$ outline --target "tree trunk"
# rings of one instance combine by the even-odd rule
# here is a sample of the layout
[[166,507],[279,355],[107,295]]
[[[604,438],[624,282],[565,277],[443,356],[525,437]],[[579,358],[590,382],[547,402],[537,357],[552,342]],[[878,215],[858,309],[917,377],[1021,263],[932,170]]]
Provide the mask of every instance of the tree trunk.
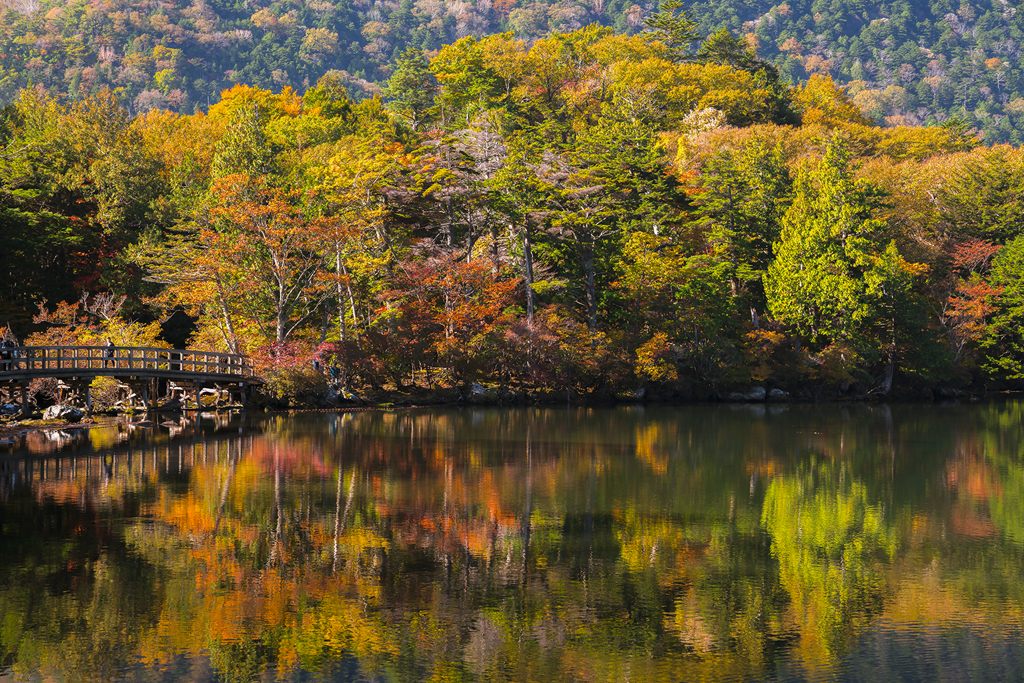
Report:
[[278,285],[278,292],[276,305],[277,309],[276,316],[276,331],[275,335],[277,343],[282,343],[286,341],[287,333],[287,324],[289,308],[286,304],[286,288],[285,284],[282,280]]
[[326,340],[328,329],[330,322],[330,308],[329,303],[325,301],[324,304],[323,316],[319,344],[322,346]]
[[344,302],[341,280],[342,272],[342,264],[340,248],[336,248],[336,274],[338,278],[337,283],[336,292],[339,332],[340,341],[343,345],[347,340],[347,328],[345,319]]
[[595,261],[594,246],[592,238],[588,238],[583,244],[583,265],[585,273],[586,303],[587,307],[588,325],[591,330],[597,330],[597,308],[595,274]]
[[532,248],[529,231],[529,221],[524,224],[523,231],[524,267],[525,275],[527,314],[528,325],[532,329],[534,324],[535,294],[533,288],[533,269]]
[[453,200],[450,196],[446,204],[446,210],[448,218],[446,237],[447,247],[450,249],[454,247],[455,241],[455,224]]
[[[350,281],[346,283],[346,287],[353,317],[353,335],[357,343],[359,338],[358,324],[359,320],[353,292],[351,287],[351,283]],[[341,264],[341,268],[344,275],[348,276],[347,268],[343,262]]]
[[499,237],[498,229],[496,223],[491,223],[491,235],[492,239],[491,246],[492,268],[492,274],[496,277],[500,270],[500,260]]
[[882,385],[882,394],[888,394],[891,389],[892,385],[895,367],[895,360],[896,344],[897,338],[895,321],[893,321],[892,328],[892,340],[889,351],[889,356],[885,376]]
[[472,258],[473,250],[478,238],[473,228],[472,222],[469,222],[467,226],[466,245],[466,250],[465,263],[472,263]]
[[218,301],[225,324],[227,334],[225,340],[231,353],[238,354],[239,352],[238,342],[233,323],[233,319],[227,306],[227,301],[223,289],[222,283],[218,276],[216,283],[218,294]]

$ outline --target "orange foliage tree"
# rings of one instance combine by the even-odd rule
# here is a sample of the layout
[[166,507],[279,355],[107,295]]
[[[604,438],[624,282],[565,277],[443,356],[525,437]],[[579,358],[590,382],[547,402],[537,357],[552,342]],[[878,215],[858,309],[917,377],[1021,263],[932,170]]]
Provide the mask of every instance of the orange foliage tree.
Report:
[[337,228],[336,219],[324,216],[311,216],[305,203],[310,197],[297,192],[288,192],[242,174],[220,178],[211,189],[217,202],[211,211],[217,230],[209,235],[221,248],[223,257],[233,264],[242,283],[239,300],[246,314],[266,338],[282,344],[307,320],[318,311],[320,306],[333,292],[324,282],[325,259],[320,247],[332,238]]
[[398,281],[399,289],[386,293],[386,298],[400,301],[393,308],[388,302],[378,318],[376,341],[387,349],[392,365],[411,367],[413,360],[431,358],[447,372],[449,379],[459,381],[494,368],[488,366],[491,336],[514,321],[506,309],[513,303],[520,281],[492,273],[490,265],[479,261],[464,262],[457,257],[431,257],[419,263],[406,263]]

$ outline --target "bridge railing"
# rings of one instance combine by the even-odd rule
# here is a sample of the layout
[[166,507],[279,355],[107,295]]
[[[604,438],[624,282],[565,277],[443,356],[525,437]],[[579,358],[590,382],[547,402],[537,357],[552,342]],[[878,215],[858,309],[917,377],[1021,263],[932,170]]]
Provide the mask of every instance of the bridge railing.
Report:
[[107,356],[108,348],[104,346],[23,346],[4,350],[6,358],[0,358],[0,376],[5,372],[43,372],[57,370],[103,370],[105,374],[114,374],[118,372],[158,370],[250,377],[254,374],[246,356],[226,353],[143,347],[115,347],[111,356]]

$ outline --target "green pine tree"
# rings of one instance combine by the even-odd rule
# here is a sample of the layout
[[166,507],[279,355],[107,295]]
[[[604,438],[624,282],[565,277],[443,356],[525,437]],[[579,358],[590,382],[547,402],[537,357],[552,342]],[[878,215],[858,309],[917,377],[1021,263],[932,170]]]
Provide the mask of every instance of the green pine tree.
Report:
[[660,3],[659,10],[645,21],[650,30],[653,37],[668,47],[673,61],[680,62],[691,60],[695,58],[691,49],[694,43],[700,41],[702,37],[697,29],[698,24],[692,17],[688,10],[683,9],[684,5],[681,0],[664,0]]
[[886,231],[886,223],[872,216],[879,194],[867,184],[854,179],[850,167],[850,154],[839,138],[833,138],[818,166],[804,170],[796,177],[794,203],[783,218],[781,237],[775,248],[776,260],[769,266],[765,281],[765,291],[769,308],[776,319],[791,326],[801,334],[818,343],[853,339],[875,312],[864,275],[872,266]]
[[420,130],[427,123],[434,119],[434,97],[438,90],[438,84],[430,68],[429,63],[422,51],[416,48],[409,48],[397,61],[395,69],[384,91],[390,110],[413,130]]

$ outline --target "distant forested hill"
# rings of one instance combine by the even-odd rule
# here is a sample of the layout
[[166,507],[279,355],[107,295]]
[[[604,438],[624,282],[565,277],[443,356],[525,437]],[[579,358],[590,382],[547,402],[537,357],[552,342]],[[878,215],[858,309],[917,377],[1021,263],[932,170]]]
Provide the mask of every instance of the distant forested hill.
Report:
[[[536,37],[598,23],[630,35],[642,30],[656,3],[627,0],[475,0],[289,0],[71,0],[7,0],[0,17],[0,101],[12,101],[20,89],[33,84],[76,100],[110,86],[122,104],[135,113],[161,107],[190,113],[217,101],[222,90],[240,82],[279,91],[286,86],[303,92],[328,71],[335,71],[355,98],[376,93],[391,74],[397,56],[410,46],[429,52],[465,36],[512,31],[519,37]],[[773,6],[772,0],[713,0],[692,5],[691,14],[705,36],[724,26],[757,47],[760,56],[775,61],[786,79],[802,83],[813,73],[827,73],[840,82],[865,114],[883,124],[935,124],[956,117],[981,130],[987,143],[1024,141],[1024,87],[1019,58],[1024,36],[1024,16],[1008,0],[867,2],[860,0],[795,0]]]
[[957,3],[950,0],[918,0],[876,3],[859,0],[800,0],[774,5],[768,0],[716,0],[693,5],[692,12],[705,32],[724,26],[747,37],[763,57],[776,61],[784,75],[793,81],[804,81],[811,72],[828,73],[839,82],[848,84],[847,91],[865,114],[884,124],[932,124],[956,116],[985,131],[985,142],[1021,142],[1024,125],[1024,83],[1020,66],[1021,45],[1024,40],[1024,15],[1008,0]]

